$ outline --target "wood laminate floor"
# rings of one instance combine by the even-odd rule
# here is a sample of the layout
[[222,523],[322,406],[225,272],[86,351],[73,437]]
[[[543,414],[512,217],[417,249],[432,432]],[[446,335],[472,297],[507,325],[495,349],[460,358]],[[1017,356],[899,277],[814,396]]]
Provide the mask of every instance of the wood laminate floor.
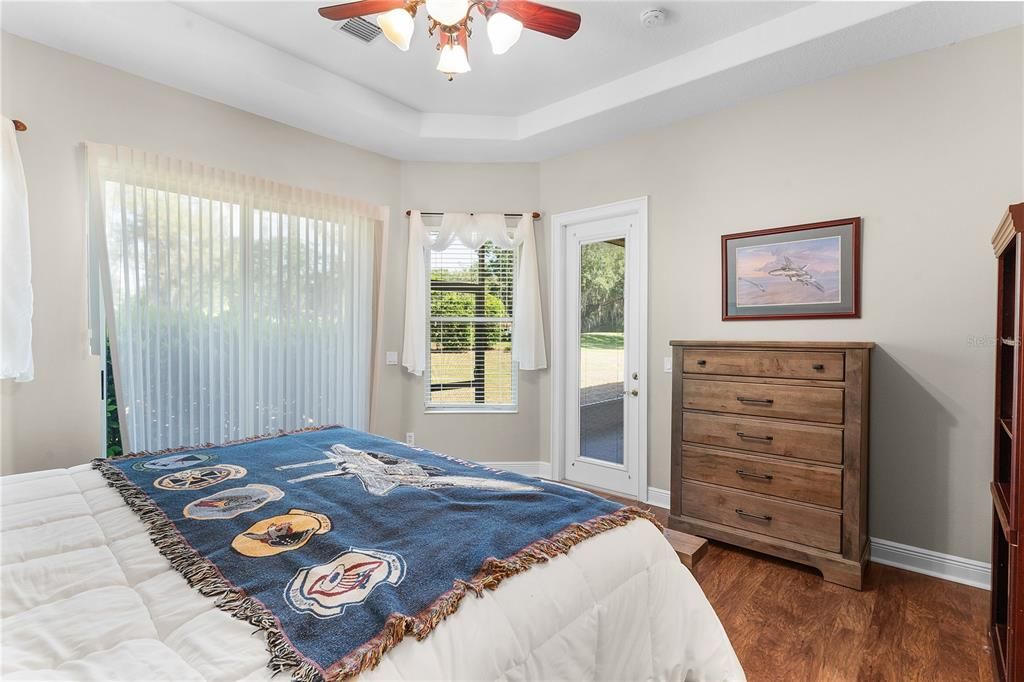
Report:
[[[988,591],[881,565],[870,563],[863,592],[824,582],[818,572],[800,565],[712,542],[707,555],[699,562],[694,573],[722,623],[751,682],[875,682],[988,682],[994,680],[987,637]],[[662,508],[650,508],[664,523],[667,512]]]

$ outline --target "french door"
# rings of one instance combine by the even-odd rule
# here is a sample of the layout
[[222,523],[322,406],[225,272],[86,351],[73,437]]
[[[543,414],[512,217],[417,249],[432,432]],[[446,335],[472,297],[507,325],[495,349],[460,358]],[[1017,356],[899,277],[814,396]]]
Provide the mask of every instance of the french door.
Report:
[[561,475],[567,480],[604,489],[639,499],[646,499],[646,454],[641,444],[646,441],[645,320],[645,280],[646,240],[641,227],[641,212],[628,203],[559,216],[558,227],[562,230],[561,259],[562,324],[558,354],[563,372],[559,372],[563,420]]

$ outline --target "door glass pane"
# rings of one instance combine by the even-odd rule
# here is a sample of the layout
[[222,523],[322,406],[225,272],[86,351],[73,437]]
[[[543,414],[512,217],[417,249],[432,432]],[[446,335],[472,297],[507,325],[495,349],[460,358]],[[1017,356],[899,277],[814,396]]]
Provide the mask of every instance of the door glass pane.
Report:
[[579,361],[579,394],[580,456],[622,465],[624,461],[624,409],[625,367],[624,344],[625,282],[625,238],[584,244],[580,250],[579,313],[580,318]]

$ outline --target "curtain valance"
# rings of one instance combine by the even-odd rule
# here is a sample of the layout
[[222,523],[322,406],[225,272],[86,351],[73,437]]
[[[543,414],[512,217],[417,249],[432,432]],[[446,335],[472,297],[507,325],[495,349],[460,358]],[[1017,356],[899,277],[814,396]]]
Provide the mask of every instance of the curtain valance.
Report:
[[246,175],[195,162],[173,158],[140,149],[116,145],[87,143],[88,159],[93,176],[184,195],[201,197],[209,200],[240,203],[244,200],[255,209],[305,216],[316,219],[330,220],[335,215],[341,214],[382,221],[387,219],[387,208],[366,202],[288,185],[264,178]]
[[512,358],[524,370],[546,369],[546,357],[535,233],[531,211],[525,211],[515,227],[510,229],[503,214],[444,213],[437,227],[429,227],[424,224],[421,212],[415,210],[410,212],[406,288],[405,333],[403,348],[403,364],[411,374],[421,375],[425,369],[428,346],[427,332],[428,292],[427,251],[444,251],[456,241],[471,249],[476,249],[488,241],[500,248],[518,250],[513,307]]

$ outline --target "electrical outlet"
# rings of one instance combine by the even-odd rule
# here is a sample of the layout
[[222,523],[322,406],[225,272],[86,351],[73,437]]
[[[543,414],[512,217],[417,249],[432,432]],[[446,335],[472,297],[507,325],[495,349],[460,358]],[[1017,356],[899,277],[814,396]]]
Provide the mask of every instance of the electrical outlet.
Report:
[[405,436],[405,443],[410,446],[415,446],[415,436],[414,432],[407,432]]
[[386,365],[398,365],[398,352],[386,352]]
[[667,356],[663,358],[663,371],[666,373],[671,373],[673,368],[673,360],[671,356]]

